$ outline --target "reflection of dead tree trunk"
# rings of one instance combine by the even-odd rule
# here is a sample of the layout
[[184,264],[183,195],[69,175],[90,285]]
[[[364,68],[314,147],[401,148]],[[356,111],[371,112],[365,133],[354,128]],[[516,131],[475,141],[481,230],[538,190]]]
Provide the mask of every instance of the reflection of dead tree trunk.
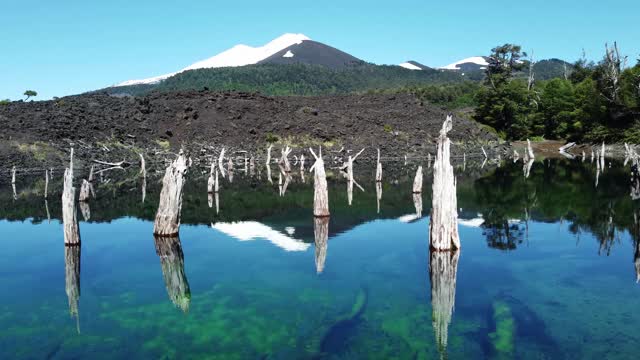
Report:
[[79,201],[84,202],[88,201],[90,197],[91,192],[90,189],[91,185],[87,180],[83,179],[82,182],[81,188],[80,190]]
[[528,178],[530,175],[530,171],[534,162],[534,160],[535,159],[531,158],[523,165],[523,173],[525,178]]
[[222,178],[225,178],[225,173],[223,160],[224,160],[225,149],[223,147],[222,149],[219,156],[218,163],[219,168]]
[[640,198],[640,173],[638,165],[633,165],[632,167],[631,186],[630,195],[633,201],[634,200],[639,200]]
[[77,220],[75,201],[75,189],[73,186],[73,149],[72,147],[70,157],[70,163],[69,168],[66,168],[64,173],[62,201],[62,207],[64,230],[64,238],[65,244],[80,244],[80,237]]
[[280,165],[284,167],[285,172],[290,173],[291,169],[290,163],[288,157],[292,150],[289,146],[286,146],[285,148],[281,150],[281,158],[278,163]]
[[314,216],[319,217],[325,217],[330,215],[329,208],[328,190],[324,166],[324,162],[322,158],[322,152],[321,147],[317,156],[310,147],[310,153],[315,157],[315,162],[311,169],[314,171]]
[[90,219],[90,207],[87,201],[82,201],[80,202],[79,203],[80,211],[81,211],[84,221],[89,221]]
[[441,250],[460,249],[460,244],[457,221],[457,209],[456,182],[452,167],[450,163],[450,141],[446,133],[452,129],[452,117],[448,116],[444,123],[439,136],[437,146],[438,150],[433,168],[433,176],[432,209],[430,223],[430,247],[437,250]]
[[380,211],[380,202],[382,195],[382,182],[376,182],[376,190],[377,208],[377,212],[379,215]]
[[413,185],[413,193],[416,194],[422,193],[423,183],[423,175],[422,166],[419,166],[417,169]]
[[328,243],[329,221],[329,217],[314,217],[314,230],[315,252],[315,256],[316,270],[318,274],[323,273],[327,252]]
[[65,246],[65,290],[68,298],[69,310],[71,316],[76,318],[77,331],[80,332],[79,325],[79,309],[78,304],[80,296],[80,275],[81,253],[81,248],[79,245],[75,246]]
[[179,234],[180,220],[180,216],[182,204],[183,189],[186,173],[188,169],[187,164],[187,160],[182,150],[176,160],[166,169],[163,181],[163,186],[161,191],[159,205],[154,224],[154,235],[173,236]]
[[430,256],[429,269],[431,288],[432,314],[432,319],[438,351],[442,354],[446,351],[448,340],[448,327],[451,322],[454,309],[456,287],[457,269],[460,251],[431,251]]
[[184,313],[189,310],[191,295],[189,286],[184,269],[184,257],[179,237],[170,237],[154,236],[156,252],[160,259],[163,276],[169,297],[176,307],[180,308]]
[[414,192],[413,197],[414,206],[416,210],[416,214],[418,218],[421,218],[422,216],[423,209],[422,194],[420,193],[415,193]]

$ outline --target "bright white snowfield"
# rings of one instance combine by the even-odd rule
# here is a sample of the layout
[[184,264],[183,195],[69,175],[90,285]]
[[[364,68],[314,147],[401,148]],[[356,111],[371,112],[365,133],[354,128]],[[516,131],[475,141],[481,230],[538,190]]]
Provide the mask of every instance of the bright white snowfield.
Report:
[[207,68],[230,67],[234,67],[254,64],[286,48],[295,44],[299,44],[304,40],[312,40],[303,34],[297,34],[287,33],[260,47],[253,47],[241,44],[233,47],[219,54],[212,57],[195,63],[177,72],[167,74],[140,80],[129,80],[118,84],[115,86],[124,86],[140,84],[154,84],[181,72],[188,70]]
[[472,57],[464,59],[448,65],[440,68],[440,69],[455,70],[459,70],[458,66],[462,64],[469,63],[473,63],[482,66],[487,66],[489,65],[487,61],[482,57],[480,56],[475,56],[477,57]]
[[400,66],[407,69],[412,70],[422,70],[421,68],[408,62],[407,62],[399,64],[399,66]]

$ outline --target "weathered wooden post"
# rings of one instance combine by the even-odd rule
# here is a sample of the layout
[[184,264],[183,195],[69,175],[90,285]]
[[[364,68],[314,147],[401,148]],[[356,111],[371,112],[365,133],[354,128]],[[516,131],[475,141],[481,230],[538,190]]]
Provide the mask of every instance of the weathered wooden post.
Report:
[[330,216],[329,207],[328,190],[324,165],[324,162],[322,158],[322,150],[320,147],[318,155],[314,153],[313,149],[309,149],[315,160],[315,162],[310,171],[314,171],[314,217],[326,217]]
[[317,274],[322,273],[324,269],[327,253],[328,243],[329,221],[329,217],[314,217],[314,233],[315,255],[315,261]]
[[423,175],[422,166],[418,166],[414,180],[413,187],[413,193],[416,194],[422,193],[423,183]]
[[180,219],[182,204],[183,188],[186,174],[188,169],[187,164],[187,160],[182,150],[178,156],[166,170],[163,180],[163,186],[161,191],[159,205],[154,224],[154,234],[161,236],[177,236],[179,233]]
[[73,187],[73,147],[70,154],[70,163],[69,167],[65,169],[63,180],[62,209],[64,230],[64,237],[65,245],[69,246],[80,245],[80,236],[77,219],[77,212],[75,204],[75,187]]
[[450,163],[450,141],[446,133],[452,129],[452,117],[448,116],[444,123],[439,136],[437,146],[437,153],[433,169],[433,174],[432,209],[430,221],[430,247],[435,250],[445,250],[460,249],[460,244],[457,221],[457,209],[456,182],[453,169]]
[[445,354],[448,342],[448,327],[451,322],[454,309],[456,288],[457,272],[460,250],[446,251],[440,251],[432,250],[430,253],[429,272],[430,276],[432,309],[432,322],[435,334],[436,342],[441,356]]
[[185,313],[189,310],[191,295],[189,284],[184,269],[184,257],[179,236],[174,237],[154,236],[156,252],[160,259],[163,276],[168,295],[173,304]]

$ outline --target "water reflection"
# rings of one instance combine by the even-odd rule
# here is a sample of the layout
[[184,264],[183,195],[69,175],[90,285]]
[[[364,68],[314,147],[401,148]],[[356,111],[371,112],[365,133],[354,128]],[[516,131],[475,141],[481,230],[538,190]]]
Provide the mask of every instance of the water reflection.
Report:
[[184,257],[181,244],[179,237],[172,237],[154,236],[156,252],[160,259],[163,276],[168,295],[174,305],[184,312],[188,311],[190,306],[191,294],[189,286],[184,269]]
[[454,309],[456,288],[457,270],[460,252],[459,250],[451,251],[436,251],[432,250],[430,253],[429,270],[431,289],[432,315],[432,321],[438,350],[446,359],[446,352],[448,341],[448,329],[451,322]]
[[79,309],[78,304],[80,296],[80,268],[81,248],[80,244],[72,245],[67,244],[64,248],[65,254],[65,291],[68,298],[69,312],[72,317],[76,319],[76,325],[78,333],[80,333],[79,320]]
[[314,232],[315,254],[315,258],[316,270],[318,274],[322,273],[324,269],[327,253],[328,242],[329,226],[329,217],[314,217]]

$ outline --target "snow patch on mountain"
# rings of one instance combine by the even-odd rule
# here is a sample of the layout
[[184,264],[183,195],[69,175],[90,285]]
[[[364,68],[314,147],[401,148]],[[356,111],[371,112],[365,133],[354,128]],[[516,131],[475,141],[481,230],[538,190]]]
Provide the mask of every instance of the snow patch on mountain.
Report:
[[489,65],[485,58],[480,56],[474,56],[476,57],[471,57],[461,60],[440,68],[440,69],[453,70],[459,70],[459,65],[470,63],[476,64],[482,67],[485,67]]
[[282,56],[285,58],[290,58],[294,57],[294,53],[291,52],[291,50],[289,50]]
[[399,64],[399,66],[400,66],[407,69],[412,70],[422,70],[421,68],[415,65],[408,62],[407,62]]
[[115,86],[123,86],[141,84],[152,84],[157,83],[167,78],[184,71],[197,69],[225,67],[235,67],[255,64],[286,48],[310,39],[303,34],[299,34],[287,33],[260,47],[253,47],[241,44],[233,47],[219,54],[207,59],[195,63],[177,72],[162,75],[150,78],[138,80],[129,80],[118,84]]

